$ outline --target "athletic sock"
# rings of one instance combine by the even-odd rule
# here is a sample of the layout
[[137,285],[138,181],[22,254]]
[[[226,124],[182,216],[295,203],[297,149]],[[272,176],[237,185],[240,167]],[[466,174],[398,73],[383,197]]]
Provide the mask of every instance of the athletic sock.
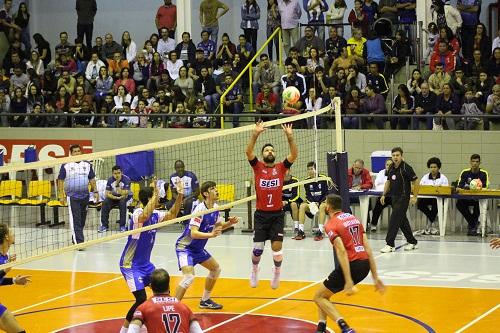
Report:
[[260,262],[261,256],[258,256],[258,257],[254,255],[252,255],[252,263],[254,267],[258,267],[258,266]]
[[345,322],[343,318],[341,318],[337,320],[337,323],[340,328],[343,329],[349,328],[349,325]]
[[206,300],[210,299],[211,291],[204,290],[203,296],[201,298],[202,301],[206,301]]
[[276,251],[278,252],[273,252],[273,259],[275,268],[275,272],[279,272],[282,264],[283,258],[283,252],[281,251]]
[[326,321],[320,320],[318,323],[317,327],[317,331],[323,332],[321,331],[326,331]]
[[322,224],[317,225],[319,226],[319,231],[322,233],[324,233],[324,225]]
[[294,221],[294,229],[298,229],[299,227],[299,222],[298,221]]
[[257,265],[259,264],[252,264],[252,269],[255,271],[257,271],[259,266]]
[[304,230],[304,224],[299,224],[299,230],[303,232]]

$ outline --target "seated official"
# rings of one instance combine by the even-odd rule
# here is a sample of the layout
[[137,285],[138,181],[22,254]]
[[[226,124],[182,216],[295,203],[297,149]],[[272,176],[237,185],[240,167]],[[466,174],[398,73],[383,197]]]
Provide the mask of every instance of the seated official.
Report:
[[[487,188],[489,185],[489,176],[487,171],[480,168],[480,163],[481,159],[479,154],[473,154],[470,158],[470,163],[471,167],[462,171],[459,177],[457,187],[458,190],[463,189],[471,189],[471,182],[474,181],[480,180],[483,188]],[[473,236],[477,235],[477,228],[479,224],[479,219],[480,213],[478,200],[474,199],[457,199],[456,207],[467,221],[468,225],[468,236]],[[472,206],[472,214],[470,209]]]
[[[417,204],[418,209],[422,211],[427,218],[427,222],[425,230],[423,232],[424,235],[438,235],[439,233],[437,226],[436,219],[438,213],[437,200],[436,198],[419,198]],[[427,168],[429,169],[429,173],[425,174],[420,181],[420,185],[443,186],[448,186],[448,180],[446,176],[440,173],[441,165],[440,159],[436,157],[431,157],[427,162]]]
[[126,231],[127,202],[131,196],[130,188],[131,182],[130,178],[122,173],[121,166],[115,165],[112,169],[112,177],[109,178],[106,185],[105,198],[101,210],[101,225],[97,231],[101,233],[108,231],[109,227],[109,215],[112,208],[118,206],[120,213],[119,225],[120,227],[120,232]]
[[[383,205],[380,201],[380,197],[377,197],[375,206],[373,209],[372,213],[370,231],[373,232],[377,230],[377,226],[379,218],[384,208],[391,205],[391,197],[386,197]],[[385,168],[378,172],[375,181],[375,190],[383,192],[387,178],[388,171],[392,165],[392,159],[388,158],[385,163]]]

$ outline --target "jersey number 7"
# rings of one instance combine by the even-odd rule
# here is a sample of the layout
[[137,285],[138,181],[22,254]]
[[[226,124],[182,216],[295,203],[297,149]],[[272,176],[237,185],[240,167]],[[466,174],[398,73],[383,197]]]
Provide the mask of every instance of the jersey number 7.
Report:
[[162,315],[162,319],[164,323],[166,330],[167,333],[178,333],[178,330],[181,323],[181,319],[179,314],[177,313],[163,313]]

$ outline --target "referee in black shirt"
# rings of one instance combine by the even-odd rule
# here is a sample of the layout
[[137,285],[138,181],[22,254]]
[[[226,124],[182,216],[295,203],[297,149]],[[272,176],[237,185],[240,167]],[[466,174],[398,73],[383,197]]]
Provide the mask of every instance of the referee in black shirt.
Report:
[[[392,212],[389,223],[389,226],[386,238],[386,245],[380,250],[383,254],[395,251],[395,240],[399,229],[401,229],[408,243],[403,249],[407,251],[417,249],[417,241],[413,235],[411,227],[406,215],[407,210],[410,202],[414,205],[417,201],[417,197],[419,189],[419,180],[412,167],[402,160],[403,151],[400,147],[396,147],[391,150],[393,164],[388,171],[388,176],[380,202],[384,205],[386,195],[389,193],[392,201]],[[413,185],[413,196],[410,200],[411,189],[411,185]]]

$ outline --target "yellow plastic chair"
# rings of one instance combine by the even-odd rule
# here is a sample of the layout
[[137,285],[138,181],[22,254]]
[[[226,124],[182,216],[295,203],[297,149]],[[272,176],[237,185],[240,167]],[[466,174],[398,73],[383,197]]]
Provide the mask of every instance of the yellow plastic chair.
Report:
[[0,182],[0,199],[0,205],[6,205],[17,204],[19,199],[22,195],[22,182],[18,180],[5,180]]
[[30,205],[35,206],[47,204],[49,202],[51,195],[51,184],[49,180],[43,180],[41,181],[30,181],[28,188],[28,193],[27,198],[24,198],[19,201],[19,205]]
[[[219,195],[219,202],[222,204],[233,202],[235,201],[235,185],[233,184],[221,184],[217,183],[217,188]],[[225,220],[229,220],[229,214],[232,207],[230,207],[224,210],[224,216]]]

